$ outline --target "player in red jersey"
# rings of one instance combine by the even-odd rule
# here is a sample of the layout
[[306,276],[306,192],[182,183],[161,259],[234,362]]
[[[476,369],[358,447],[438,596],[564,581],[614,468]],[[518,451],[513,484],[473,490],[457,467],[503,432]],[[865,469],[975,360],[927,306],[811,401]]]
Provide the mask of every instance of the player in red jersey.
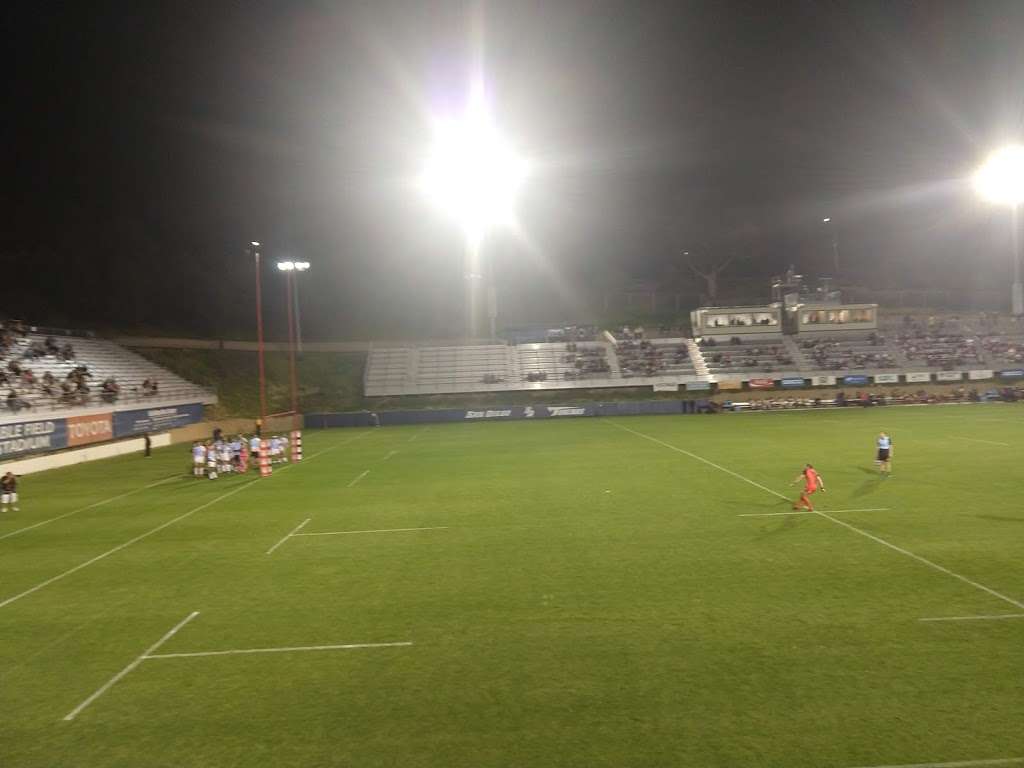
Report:
[[822,477],[817,472],[809,462],[796,478],[792,484],[796,484],[803,481],[804,485],[804,489],[799,499],[793,506],[794,511],[804,506],[808,511],[815,511],[809,497],[818,490],[824,493],[825,489]]

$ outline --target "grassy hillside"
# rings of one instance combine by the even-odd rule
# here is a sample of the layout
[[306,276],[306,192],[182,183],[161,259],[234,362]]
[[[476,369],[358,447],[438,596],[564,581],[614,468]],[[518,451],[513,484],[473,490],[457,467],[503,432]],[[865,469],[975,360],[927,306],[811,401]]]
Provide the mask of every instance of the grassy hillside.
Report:
[[[259,411],[257,356],[255,352],[219,350],[139,349],[140,354],[191,381],[213,389],[220,401],[211,414],[216,417],[241,416],[256,416]],[[305,353],[298,363],[298,375],[300,394],[300,409],[307,411],[335,411],[356,410],[362,407],[362,379],[366,355],[358,353],[317,353]],[[266,353],[268,412],[282,412],[290,409],[288,356],[284,353]]]

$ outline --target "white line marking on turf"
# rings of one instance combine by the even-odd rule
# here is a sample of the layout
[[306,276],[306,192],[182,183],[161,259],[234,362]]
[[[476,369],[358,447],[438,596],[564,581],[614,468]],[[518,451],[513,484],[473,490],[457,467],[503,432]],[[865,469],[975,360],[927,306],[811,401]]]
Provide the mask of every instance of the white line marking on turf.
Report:
[[987,615],[959,616],[924,618],[919,619],[919,621],[926,622],[955,621],[1001,620],[1010,619],[1024,618],[1024,613],[1020,614],[1007,614]]
[[183,475],[175,475],[155,482],[97,502],[73,510],[52,518],[0,535],[0,540],[2,540],[71,516],[83,511],[95,508],[121,499],[134,494],[174,480],[179,479]]
[[271,547],[266,553],[266,555],[270,555],[280,546],[290,538],[295,535],[307,524],[311,521],[311,519],[307,519],[301,523],[292,531]]
[[392,450],[384,457],[383,461],[387,461],[399,452],[396,450]]
[[31,588],[6,599],[0,602],[0,609],[45,587],[95,563],[144,539],[216,503],[233,495],[257,482],[259,479],[253,479],[199,506],[121,544],[72,568],[46,580]]
[[695,454],[645,434],[613,422],[609,422],[613,425],[623,430],[699,461],[715,468],[758,488],[783,499],[789,500],[787,497],[765,486]]
[[960,439],[975,442],[1006,447],[1012,447],[1009,443],[993,441],[981,439],[973,438],[964,436],[954,435],[953,438]]
[[131,672],[145,659],[173,636],[190,621],[200,613],[196,611],[189,615],[170,630],[166,634],[107,682],[87,698],[67,715],[63,719],[70,722],[87,707],[102,695],[121,679]]
[[370,470],[368,469],[363,471],[360,475],[353,479],[347,486],[347,487],[351,488],[369,474]]
[[431,427],[427,426],[412,435],[407,442],[411,442],[416,441],[418,437],[430,429]]
[[858,768],[980,768],[983,766],[993,766],[1014,765],[1024,763],[1024,757],[1017,757],[1013,758],[1001,758],[963,761],[932,763],[898,764],[889,765],[863,766]]
[[[861,535],[932,568],[970,585],[1018,608],[1024,609],[1024,602],[1018,601],[946,568],[923,557],[831,516],[827,513],[815,510],[814,514]],[[699,456],[657,439],[618,424],[609,422],[621,429],[659,444],[721,470],[739,479],[780,498],[787,499],[782,494]]]
[[334,535],[357,534],[393,532],[421,531],[428,530],[437,530],[448,529],[448,526],[441,526],[437,527],[422,527],[408,528],[386,529],[362,530],[319,532],[297,533],[292,535],[299,536],[321,536]]
[[[817,510],[813,511],[804,510],[800,511],[792,511],[768,513],[752,513],[740,514],[736,516],[743,517],[776,516],[803,515],[817,514]],[[891,511],[887,508],[860,508],[861,509],[825,510],[828,512],[834,514],[860,512]]]
[[195,652],[160,654],[150,654],[145,656],[146,659],[186,658],[212,656],[271,653],[336,650],[394,647],[405,647],[412,646],[413,642],[391,642],[389,643],[369,643],[353,644],[266,648]]

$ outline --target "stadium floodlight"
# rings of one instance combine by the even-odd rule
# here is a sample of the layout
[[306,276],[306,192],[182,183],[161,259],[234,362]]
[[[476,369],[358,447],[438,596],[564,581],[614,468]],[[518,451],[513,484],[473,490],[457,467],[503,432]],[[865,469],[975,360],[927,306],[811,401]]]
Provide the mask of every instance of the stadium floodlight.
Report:
[[1009,145],[992,153],[974,175],[974,187],[984,199],[994,203],[1015,206],[1024,202],[1024,145]]
[[830,223],[831,221],[831,217],[824,217],[822,220],[823,223]]
[[294,262],[294,267],[295,271],[301,272],[306,271],[310,268],[310,262]]
[[280,271],[289,272],[294,271],[296,267],[295,263],[291,261],[279,261],[275,264]]
[[1017,316],[1024,316],[1024,287],[1021,280],[1021,239],[1019,229],[1020,206],[1024,201],[1024,145],[1015,144],[1006,146],[993,152],[976,172],[973,179],[975,189],[984,199],[997,204],[1011,206],[1013,213],[1014,278],[1011,290],[1012,313]]
[[516,199],[527,174],[527,165],[500,134],[484,101],[480,88],[475,88],[464,114],[454,119],[440,119],[435,122],[433,146],[419,180],[422,191],[436,204],[458,220],[470,241],[479,241],[489,228],[514,223],[514,208]]

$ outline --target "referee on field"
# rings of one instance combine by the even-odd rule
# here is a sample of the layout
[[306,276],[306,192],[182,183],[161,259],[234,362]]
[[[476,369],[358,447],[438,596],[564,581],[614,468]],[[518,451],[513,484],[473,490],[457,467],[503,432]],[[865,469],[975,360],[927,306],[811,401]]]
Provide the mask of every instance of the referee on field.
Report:
[[877,439],[877,453],[876,462],[879,466],[880,472],[883,476],[887,476],[891,475],[892,439],[886,432],[881,432]]

